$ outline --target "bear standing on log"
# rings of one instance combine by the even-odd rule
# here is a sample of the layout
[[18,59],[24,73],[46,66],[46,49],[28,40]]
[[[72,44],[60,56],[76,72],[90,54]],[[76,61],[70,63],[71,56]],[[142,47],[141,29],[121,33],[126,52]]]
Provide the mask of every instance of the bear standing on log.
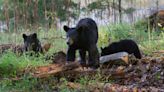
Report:
[[[77,27],[71,28],[67,26],[64,26],[63,28],[65,31],[67,36],[67,40],[66,42],[68,46],[66,61],[67,59],[67,62],[70,62],[75,61],[75,54],[76,50],[79,50],[80,58],[80,63],[82,66],[86,66],[86,65],[91,68],[95,69],[99,67],[99,53],[97,48],[98,34],[98,30],[96,22],[93,19],[89,18],[83,18],[85,19],[81,19],[76,26]],[[89,55],[88,66],[86,63],[86,55],[87,51]]]

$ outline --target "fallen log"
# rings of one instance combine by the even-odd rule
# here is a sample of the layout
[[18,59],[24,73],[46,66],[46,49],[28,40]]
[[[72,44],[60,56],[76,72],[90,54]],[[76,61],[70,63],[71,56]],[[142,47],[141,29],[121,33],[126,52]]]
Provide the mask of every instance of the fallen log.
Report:
[[[76,73],[78,77],[79,74],[84,75],[90,74],[92,75],[96,74],[96,72],[100,71],[98,70],[99,71],[95,70],[89,70],[85,71],[84,69],[80,68],[80,64],[76,61],[77,62],[72,62],[68,64],[65,65],[65,64],[57,66],[55,64],[53,65],[48,66],[44,67],[45,66],[41,67],[43,68],[39,67],[34,71],[36,71],[33,75],[33,76],[38,78],[47,77],[50,75],[51,75],[63,76],[63,73],[65,77],[67,75],[71,75],[73,72],[73,76],[76,76]],[[118,53],[117,53],[110,55],[100,57],[100,64],[108,63],[110,62],[114,63],[112,62],[118,63],[122,62],[123,63],[128,64],[128,53],[124,52],[120,52]]]
[[100,57],[100,64],[101,64],[112,61],[121,60],[125,62],[127,65],[128,63],[128,53],[126,52],[117,52],[119,53],[115,53],[113,54]]
[[[45,72],[40,71],[39,70],[39,69],[37,67],[35,74],[34,72],[33,77],[37,78],[41,78],[51,76],[49,75],[54,75],[59,72],[63,72],[75,69],[79,67],[81,65],[77,62],[71,62],[71,63],[64,65],[60,65],[56,66],[54,63],[55,67],[54,69],[47,69],[47,72],[43,71]],[[40,73],[37,72],[39,71]],[[48,66],[47,68],[49,68]],[[52,66],[52,65],[51,64],[51,66]],[[45,69],[44,68],[44,70],[45,70]],[[37,69],[38,69],[38,70],[37,70]]]
[[133,78],[138,77],[142,75],[132,75],[134,74],[130,75],[126,75],[131,72],[133,71],[130,71],[134,69],[128,68],[128,69],[124,67],[120,67],[122,66],[114,68],[108,69],[102,69],[94,70],[86,69],[84,70],[79,68],[72,70],[61,72],[57,72],[59,73],[54,74],[54,76],[59,78],[63,77],[69,80],[78,79],[82,78],[80,77],[85,77],[93,79],[95,78],[96,79],[95,75],[101,75],[101,79],[113,79],[111,80],[116,79],[129,79],[127,78],[131,77]]

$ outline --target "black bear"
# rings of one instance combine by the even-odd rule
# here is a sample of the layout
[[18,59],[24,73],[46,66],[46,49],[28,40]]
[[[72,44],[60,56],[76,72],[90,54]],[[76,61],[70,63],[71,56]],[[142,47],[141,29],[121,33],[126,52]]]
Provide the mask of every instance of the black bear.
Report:
[[63,28],[65,31],[67,36],[67,40],[66,42],[68,46],[67,54],[66,58],[67,62],[74,61],[75,59],[75,54],[76,50],[79,50],[80,58],[81,59],[80,62],[81,65],[84,66],[86,65],[86,52],[88,52],[89,56],[88,66],[92,68],[98,68],[99,64],[99,53],[97,48],[98,34],[98,30],[96,22],[93,19],[89,18],[83,18],[85,19],[81,19],[76,26],[76,27],[71,28],[67,26],[63,26]]
[[121,40],[118,42],[114,42],[110,44],[108,44],[110,45],[104,48],[101,48],[101,56],[113,54],[115,53],[124,51],[130,54],[134,54],[135,57],[139,59],[141,59],[142,58],[139,48],[135,42],[133,40],[125,39],[126,40]]
[[24,51],[32,51],[36,53],[40,52],[41,54],[43,52],[40,41],[38,40],[37,35],[38,34],[34,33],[29,35],[24,34],[22,35],[24,40],[24,47],[23,45]]

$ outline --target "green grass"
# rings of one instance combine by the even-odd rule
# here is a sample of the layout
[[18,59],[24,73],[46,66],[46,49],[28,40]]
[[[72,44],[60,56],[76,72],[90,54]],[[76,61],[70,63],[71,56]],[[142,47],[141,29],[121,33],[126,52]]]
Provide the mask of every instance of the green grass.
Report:
[[16,77],[18,72],[26,68],[31,67],[44,65],[49,63],[47,61],[46,63],[43,56],[42,56],[35,58],[37,57],[34,57],[26,55],[19,56],[15,55],[16,54],[12,52],[8,52],[4,54],[3,54],[0,59],[0,71],[1,69],[0,74],[0,76],[3,77]]
[[140,48],[142,52],[146,54],[150,54],[153,51],[161,50],[164,49],[164,39],[163,41],[164,37],[164,32],[153,32],[155,31],[151,32],[145,32],[145,27],[141,27],[146,25],[140,25],[140,27],[137,25],[138,26],[126,24],[115,24],[113,25],[103,27],[105,26],[103,26],[99,28],[99,44],[98,42],[99,47],[104,47],[108,45],[110,43],[115,42],[113,41],[118,41],[122,39],[131,39],[135,41],[136,41]]
[[18,81],[13,81],[8,79],[2,80],[1,79],[0,86],[0,92],[30,92],[30,91],[34,92],[35,89],[35,92],[36,92],[35,88],[36,82],[37,84],[37,79],[30,79],[26,77],[23,77],[23,79]]

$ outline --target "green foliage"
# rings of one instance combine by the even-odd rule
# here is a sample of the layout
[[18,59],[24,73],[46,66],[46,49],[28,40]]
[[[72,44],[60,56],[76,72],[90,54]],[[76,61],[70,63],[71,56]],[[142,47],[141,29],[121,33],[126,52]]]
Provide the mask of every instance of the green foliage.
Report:
[[[17,15],[16,15],[19,19],[17,24],[19,28],[19,25],[23,26],[32,25],[38,23],[36,24],[41,24],[41,25],[48,22],[50,23],[54,23],[51,21],[54,21],[54,18],[59,19],[61,21],[65,21],[71,18],[72,19],[77,19],[80,13],[81,12],[77,12],[79,8],[78,3],[76,3],[71,0],[45,0],[45,4],[44,1],[44,0],[9,0],[2,0],[1,2],[0,0],[0,5],[3,7],[0,10],[0,20],[6,21],[6,15],[5,17],[4,13],[6,9],[6,12],[9,16],[10,27],[14,27],[14,22],[15,20],[14,15],[17,9]],[[37,20],[36,18],[35,14],[37,14]],[[22,25],[25,24],[25,20],[27,25]],[[36,9],[38,11],[33,11]],[[13,28],[9,28],[12,29],[14,29]]]
[[94,2],[93,2],[86,7],[91,11],[99,9],[102,10],[100,9],[105,9],[105,6],[107,5],[103,5],[103,1],[102,0],[98,0]]
[[144,20],[140,20],[138,21],[134,24],[134,28],[138,30],[145,31],[147,30],[148,25],[148,21]]
[[123,39],[131,39],[135,38],[134,35],[135,37],[134,33],[135,35],[136,31],[131,29],[130,25],[126,24],[115,24],[111,25],[107,27],[101,27],[99,31],[99,45],[103,47],[108,45],[110,41],[111,42],[116,41]]
[[49,12],[54,13],[49,17],[53,17],[55,14],[60,20],[61,21],[66,21],[69,17],[75,19],[80,15],[76,12],[78,8],[79,7],[77,3],[76,3],[71,0],[57,0],[53,1],[55,5],[54,4],[55,12],[52,12],[51,10],[52,4],[51,0],[46,0],[47,6],[47,11],[45,12]]
[[25,55],[19,56],[21,57],[16,56],[16,54],[12,52],[8,52],[6,53],[5,53],[1,56],[0,61],[0,71],[1,69],[0,74],[0,76],[7,77],[15,77],[17,76],[17,72],[19,72],[23,69],[27,67],[39,66],[42,65],[46,64],[46,61],[45,63],[43,59],[40,55],[40,58],[35,58],[31,56]]
[[142,49],[144,53],[149,54],[153,53],[152,52],[152,51],[163,50],[164,48],[164,39],[163,41],[164,37],[164,32],[161,32],[159,36],[158,33],[154,34],[156,33],[151,34],[151,38],[146,38],[148,39],[140,42],[141,44],[141,49]]
[[137,42],[140,48],[144,53],[149,54],[153,51],[154,51],[158,50],[163,49],[163,45],[164,43],[163,38],[164,40],[163,32],[160,33],[156,32],[145,32],[145,27],[143,22],[143,26],[141,21],[140,21],[138,22],[133,26],[126,24],[118,24],[102,27],[100,27],[99,32],[99,47],[104,47],[108,45],[109,43],[123,39],[131,39]]
[[94,0],[94,1],[88,4],[87,7],[83,7],[82,10],[88,10],[86,11],[90,12],[94,11],[94,15],[95,13],[96,17],[98,17],[102,18],[103,14],[103,12],[109,10],[110,12],[110,9],[113,9],[113,11],[119,11],[120,9],[126,13],[126,12],[129,13],[127,12],[132,12],[136,9],[132,8],[134,9],[130,8],[126,9],[128,10],[124,9],[124,7],[123,6],[119,6],[119,4],[118,0],[113,1],[115,0]]
[[100,27],[99,34],[99,43],[98,43],[100,47],[104,47],[106,46],[110,43],[114,41],[117,41],[123,39],[134,39],[136,40],[138,35],[140,35],[138,30],[134,30],[129,26],[131,25],[125,24],[112,24],[114,25]]
[[21,80],[15,81],[9,80],[11,79],[1,80],[0,85],[0,92],[19,92],[26,91],[27,92],[32,91],[36,91],[34,88],[34,87],[37,83],[38,82],[37,79],[33,78],[35,79],[30,79],[30,76],[23,76]]
[[133,32],[131,29],[130,25],[126,24],[117,24],[109,26],[110,30],[109,28],[110,36],[111,36],[113,40],[117,40],[124,39],[132,38]]
[[110,37],[110,33],[108,27],[100,27],[98,32],[99,36],[98,45],[102,47],[104,47],[108,45],[109,43]]

